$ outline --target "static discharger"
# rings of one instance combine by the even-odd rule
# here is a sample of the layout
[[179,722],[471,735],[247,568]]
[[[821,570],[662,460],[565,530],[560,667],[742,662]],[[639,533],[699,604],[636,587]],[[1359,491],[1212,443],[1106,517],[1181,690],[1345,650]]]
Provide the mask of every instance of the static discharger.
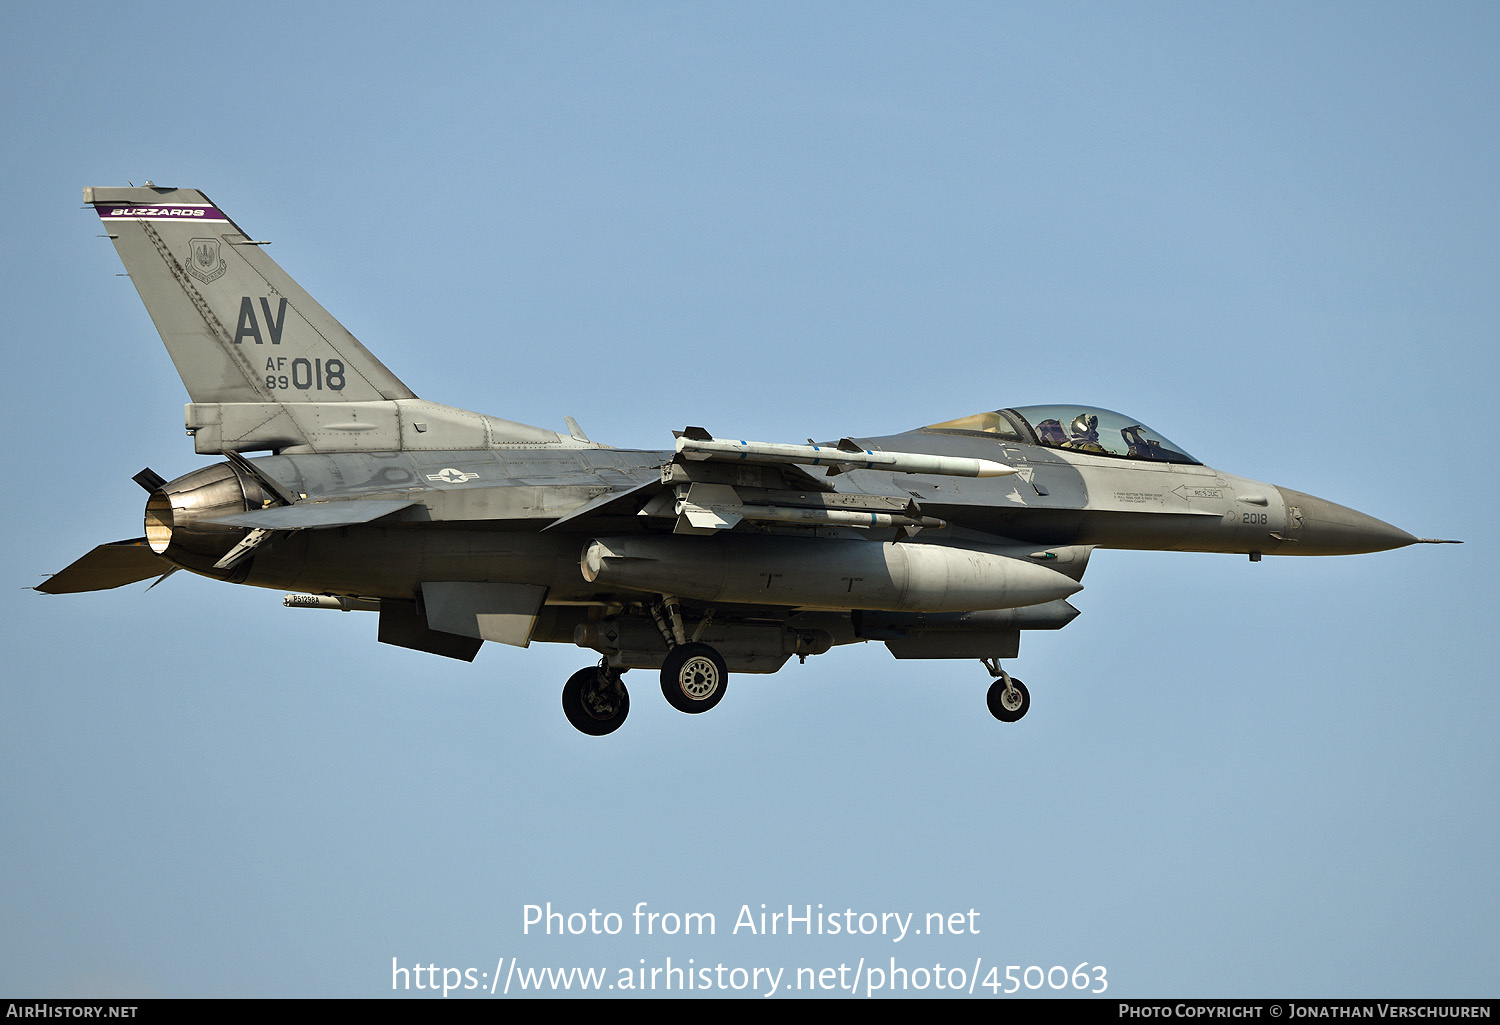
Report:
[[877,469],[896,472],[972,477],[994,477],[1016,474],[1015,468],[999,462],[984,459],[913,453],[874,451],[861,448],[850,439],[843,439],[835,446],[780,444],[714,438],[703,428],[690,427],[676,437],[676,451],[684,458],[697,461],[716,460],[761,463],[786,463],[829,467],[830,475],[857,469]]

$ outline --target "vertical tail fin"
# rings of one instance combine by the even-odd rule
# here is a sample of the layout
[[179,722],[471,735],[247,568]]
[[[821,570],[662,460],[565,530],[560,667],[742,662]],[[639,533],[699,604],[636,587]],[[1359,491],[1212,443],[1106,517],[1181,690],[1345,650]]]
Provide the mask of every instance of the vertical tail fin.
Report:
[[263,244],[253,240],[198,190],[150,188],[84,188],[84,201],[95,208],[157,328],[194,403],[343,403],[415,398],[414,394],[264,252]]

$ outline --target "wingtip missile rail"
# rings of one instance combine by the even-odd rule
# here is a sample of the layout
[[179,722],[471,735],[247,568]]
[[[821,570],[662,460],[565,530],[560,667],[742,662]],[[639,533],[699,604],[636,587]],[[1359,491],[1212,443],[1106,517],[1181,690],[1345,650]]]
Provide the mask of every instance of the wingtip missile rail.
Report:
[[895,472],[970,477],[994,477],[1016,474],[1015,468],[993,460],[914,453],[876,451],[861,448],[846,437],[836,446],[769,443],[714,438],[701,428],[690,427],[676,437],[676,452],[683,458],[696,461],[714,460],[759,463],[786,463],[808,466],[827,466],[832,474],[857,469],[877,469]]

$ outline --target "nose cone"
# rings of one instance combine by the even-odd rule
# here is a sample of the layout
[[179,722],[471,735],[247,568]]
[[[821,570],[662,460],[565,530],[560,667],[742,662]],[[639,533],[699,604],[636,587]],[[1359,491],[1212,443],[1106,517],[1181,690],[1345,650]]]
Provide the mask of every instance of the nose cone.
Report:
[[1390,524],[1352,509],[1306,494],[1278,487],[1286,505],[1287,523],[1282,536],[1297,543],[1286,546],[1285,554],[1330,555],[1370,553],[1403,547],[1417,542],[1418,538]]

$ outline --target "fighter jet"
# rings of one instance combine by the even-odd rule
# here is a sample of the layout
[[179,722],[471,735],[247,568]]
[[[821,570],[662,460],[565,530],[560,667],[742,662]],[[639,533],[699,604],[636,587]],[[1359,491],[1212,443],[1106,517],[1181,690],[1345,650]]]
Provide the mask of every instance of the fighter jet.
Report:
[[592,442],[569,417],[566,435],[420,399],[266,255],[265,249],[200,191],[147,186],[83,190],[111,238],[188,391],[184,422],[197,454],[221,458],[169,481],[147,468],[133,478],[147,493],[143,536],[102,545],[35,588],[52,595],[111,588],[185,569],[217,580],[285,591],[287,607],[376,612],[380,642],[471,661],[484,643],[570,642],[598,656],[564,683],[561,704],[570,723],[588,736],[611,734],[629,715],[628,669],[659,669],[663,697],[682,712],[702,714],[724,698],[731,673],[765,674],[841,645],[878,640],[898,659],[978,659],[988,671],[988,709],[999,721],[1019,721],[1031,706],[1028,688],[1000,665],[1017,656],[1022,631],[1061,629],[1079,613],[1069,602],[1097,548],[1287,555],[1343,555],[1432,542],[1330,501],[1212,469],[1136,418],[1080,404],[1026,405],[989,411],[885,436],[789,444],[718,438],[702,427],[685,427],[668,451],[622,449]]

